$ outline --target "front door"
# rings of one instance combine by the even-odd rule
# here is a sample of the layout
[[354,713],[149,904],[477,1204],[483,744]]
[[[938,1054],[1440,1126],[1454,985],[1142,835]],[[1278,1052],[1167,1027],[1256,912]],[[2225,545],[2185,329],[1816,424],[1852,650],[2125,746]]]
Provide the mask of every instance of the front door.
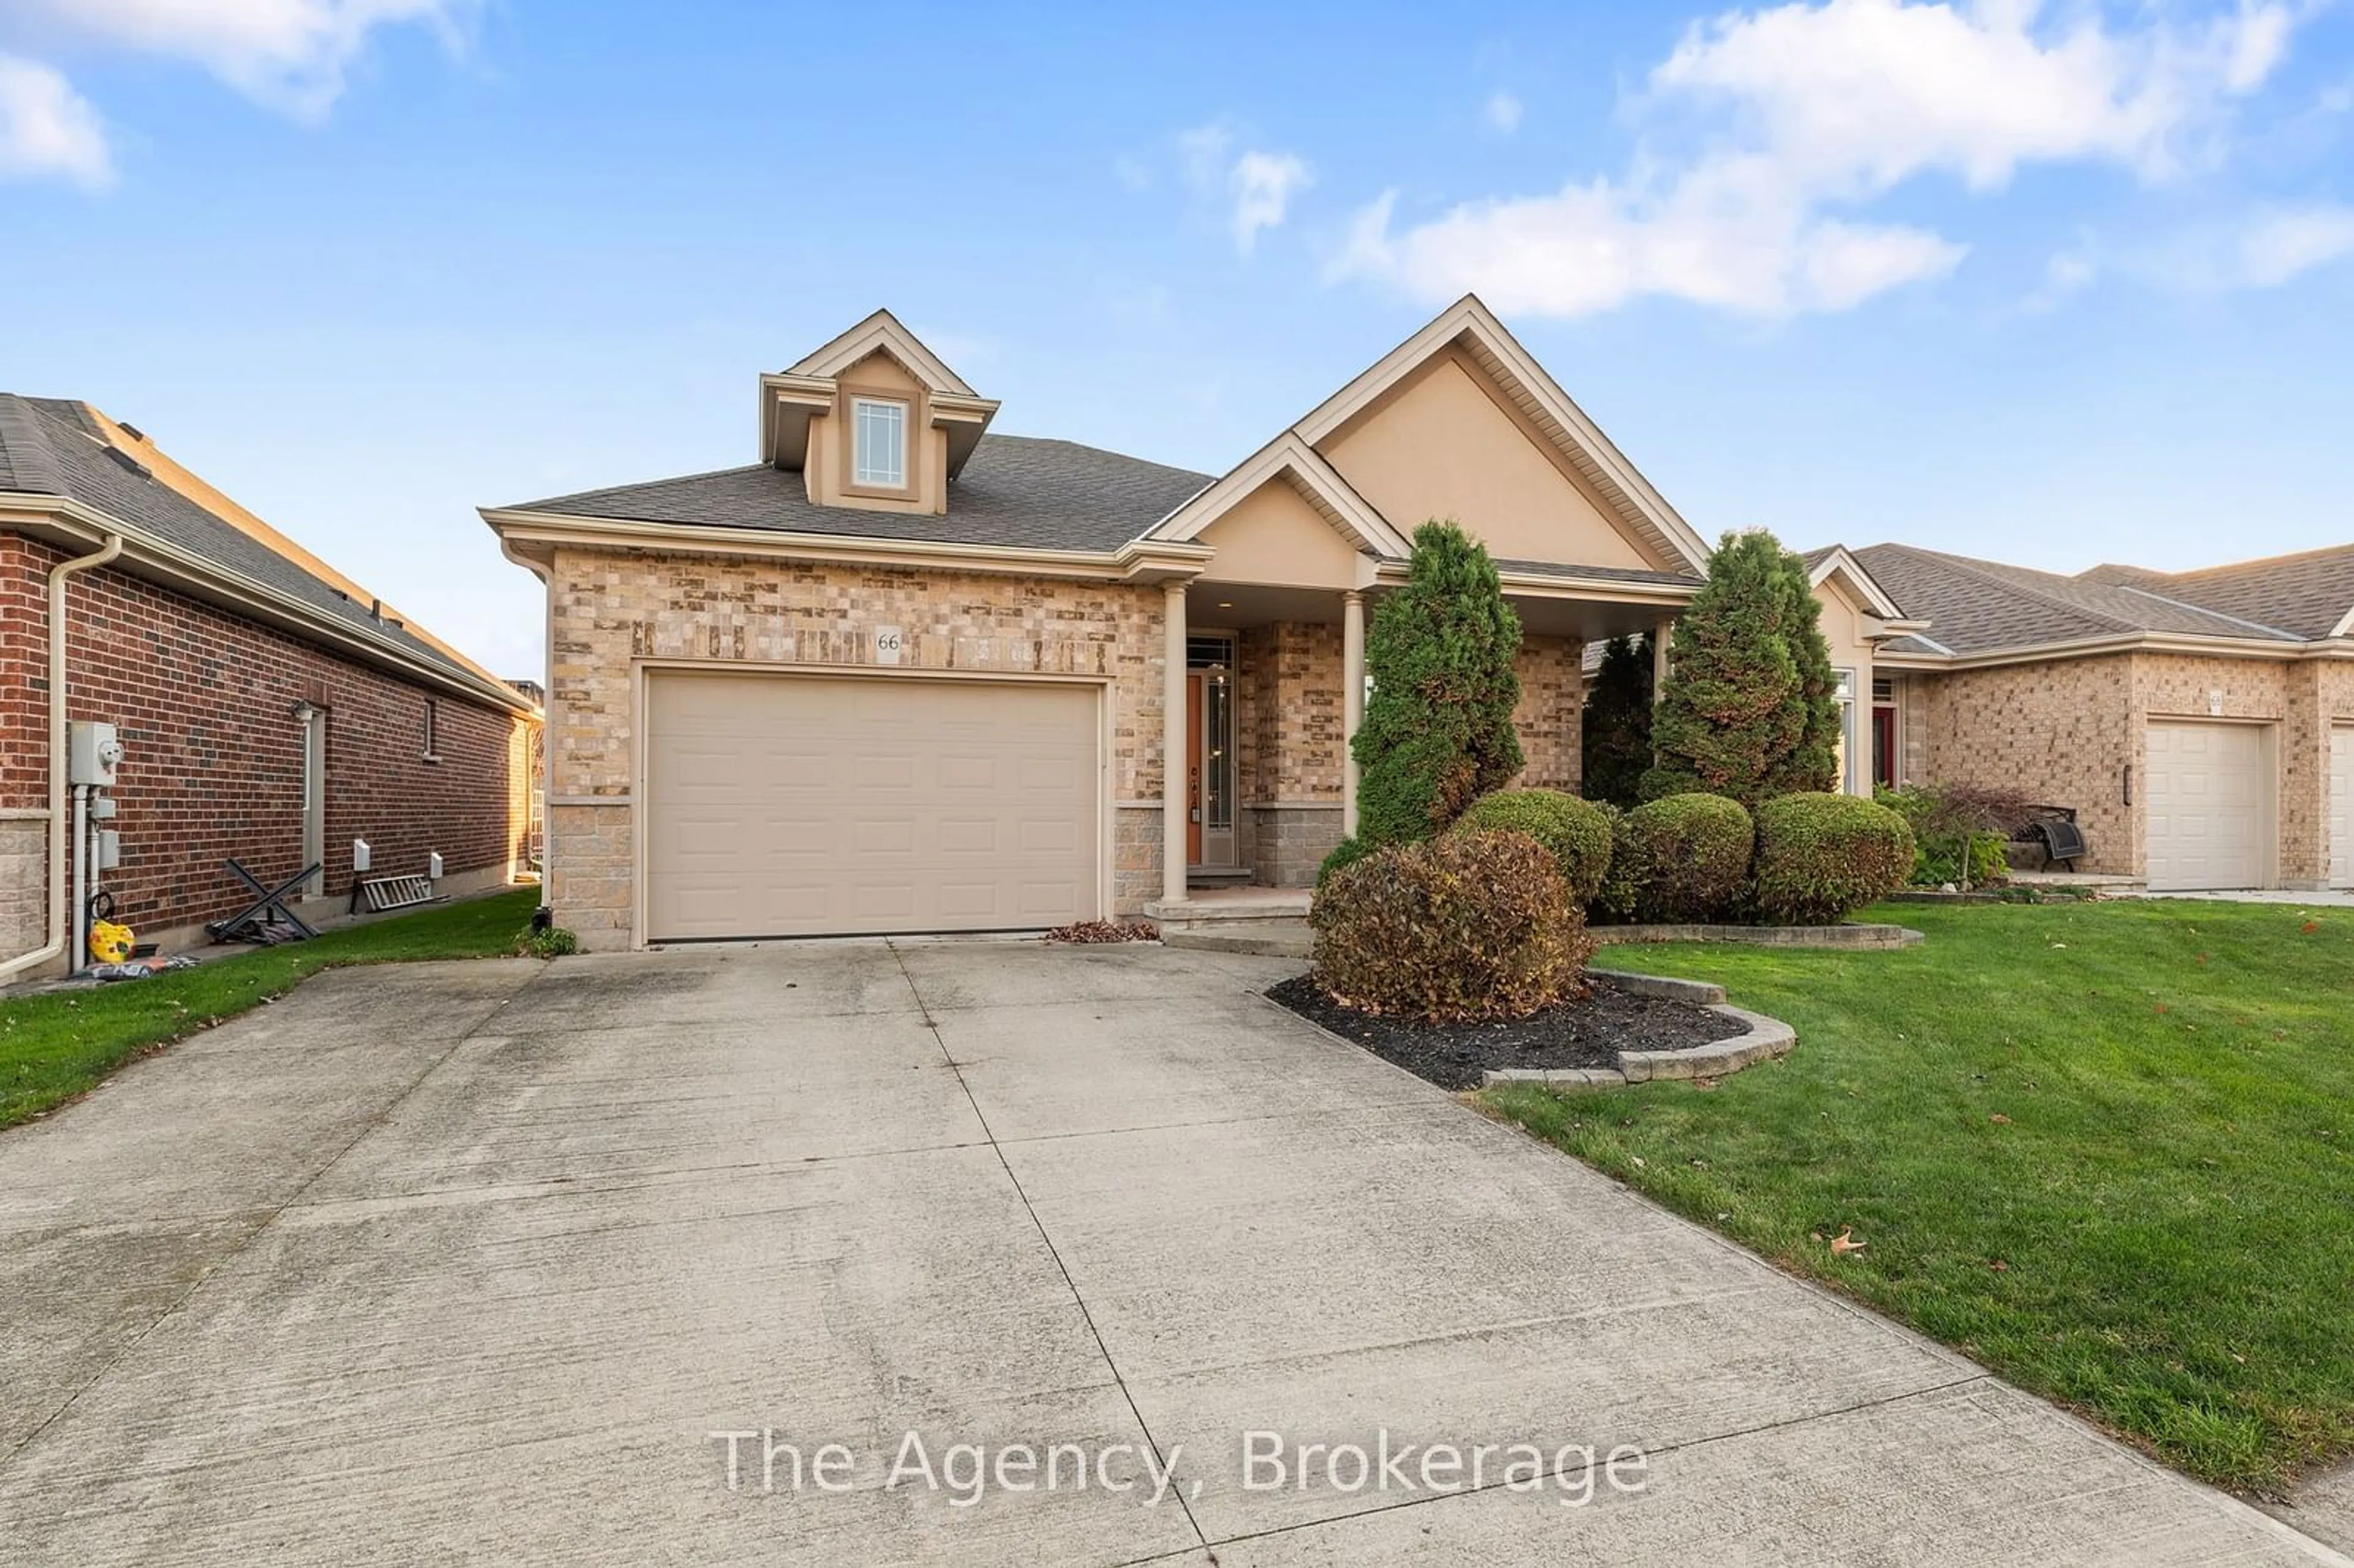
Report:
[[1238,865],[1234,822],[1235,765],[1233,747],[1233,675],[1227,668],[1213,668],[1192,671],[1187,683],[1187,852],[1189,866],[1222,869]]
[[1204,681],[1201,674],[1190,675],[1187,687],[1187,858],[1189,865],[1203,864],[1205,812],[1203,793],[1204,739]]
[[1873,782],[1880,787],[1893,789],[1897,784],[1897,709],[1892,705],[1876,705],[1873,710]]

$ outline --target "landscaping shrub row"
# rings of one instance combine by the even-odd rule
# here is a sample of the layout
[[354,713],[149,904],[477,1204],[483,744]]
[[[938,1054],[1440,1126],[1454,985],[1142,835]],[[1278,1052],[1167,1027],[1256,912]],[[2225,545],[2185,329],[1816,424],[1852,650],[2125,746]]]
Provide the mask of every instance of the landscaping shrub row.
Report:
[[1377,848],[1352,842],[1328,861],[1311,911],[1318,981],[1335,1000],[1364,1011],[1447,1021],[1514,1018],[1579,994],[1594,940],[1586,927],[1589,907],[1597,918],[1648,923],[1829,924],[1903,886],[1915,862],[1912,832],[1897,812],[1861,798],[1811,792],[1776,797],[1751,812],[1729,799],[1698,792],[1674,796],[1625,812],[1550,789],[1500,791],[1476,800],[1445,834]]
[[1915,869],[1914,838],[1903,815],[1873,801],[1835,793],[1802,792],[1766,800],[1753,812],[1726,798],[1700,792],[1676,795],[1624,811],[1551,789],[1500,791],[1478,800],[1455,825],[1455,833],[1510,832],[1524,834],[1548,851],[1571,898],[1597,921],[1645,923],[1830,924],[1903,886]]

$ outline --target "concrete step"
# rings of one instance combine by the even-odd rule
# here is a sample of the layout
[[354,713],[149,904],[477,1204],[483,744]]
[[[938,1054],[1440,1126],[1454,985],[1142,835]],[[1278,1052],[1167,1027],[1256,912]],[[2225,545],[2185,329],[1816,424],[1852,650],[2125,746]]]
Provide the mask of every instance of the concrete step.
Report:
[[1162,928],[1162,943],[1172,948],[1308,960],[1311,953],[1312,935],[1304,919],[1267,919],[1246,923],[1231,923],[1216,927],[1179,929]]
[[1225,889],[1190,896],[1182,900],[1158,900],[1146,904],[1143,915],[1159,926],[1164,935],[1225,930],[1250,930],[1267,924],[1298,925],[1306,919],[1312,894],[1308,889],[1252,888]]

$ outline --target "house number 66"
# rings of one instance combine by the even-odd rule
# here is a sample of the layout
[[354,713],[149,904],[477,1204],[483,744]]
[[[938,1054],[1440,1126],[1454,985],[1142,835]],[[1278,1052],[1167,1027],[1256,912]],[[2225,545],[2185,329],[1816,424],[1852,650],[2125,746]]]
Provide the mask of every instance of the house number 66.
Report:
[[904,641],[901,629],[895,627],[882,627],[875,630],[874,641],[875,660],[878,664],[894,665],[899,662]]

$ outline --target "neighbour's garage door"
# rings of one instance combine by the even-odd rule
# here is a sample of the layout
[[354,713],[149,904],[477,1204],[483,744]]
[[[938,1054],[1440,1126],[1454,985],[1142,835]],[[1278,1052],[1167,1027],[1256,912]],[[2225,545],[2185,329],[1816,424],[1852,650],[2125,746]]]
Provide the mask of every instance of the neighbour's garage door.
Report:
[[2264,731],[2254,726],[2185,722],[2151,722],[2147,727],[2148,885],[2153,891],[2262,887],[2267,883],[2270,806],[2274,793],[2265,770]]
[[1098,901],[1098,693],[1093,686],[946,679],[652,672],[647,678],[648,940],[1029,928],[1094,917]]
[[2340,727],[2333,731],[2329,808],[2330,857],[2328,880],[2333,886],[2354,886],[2354,728]]

